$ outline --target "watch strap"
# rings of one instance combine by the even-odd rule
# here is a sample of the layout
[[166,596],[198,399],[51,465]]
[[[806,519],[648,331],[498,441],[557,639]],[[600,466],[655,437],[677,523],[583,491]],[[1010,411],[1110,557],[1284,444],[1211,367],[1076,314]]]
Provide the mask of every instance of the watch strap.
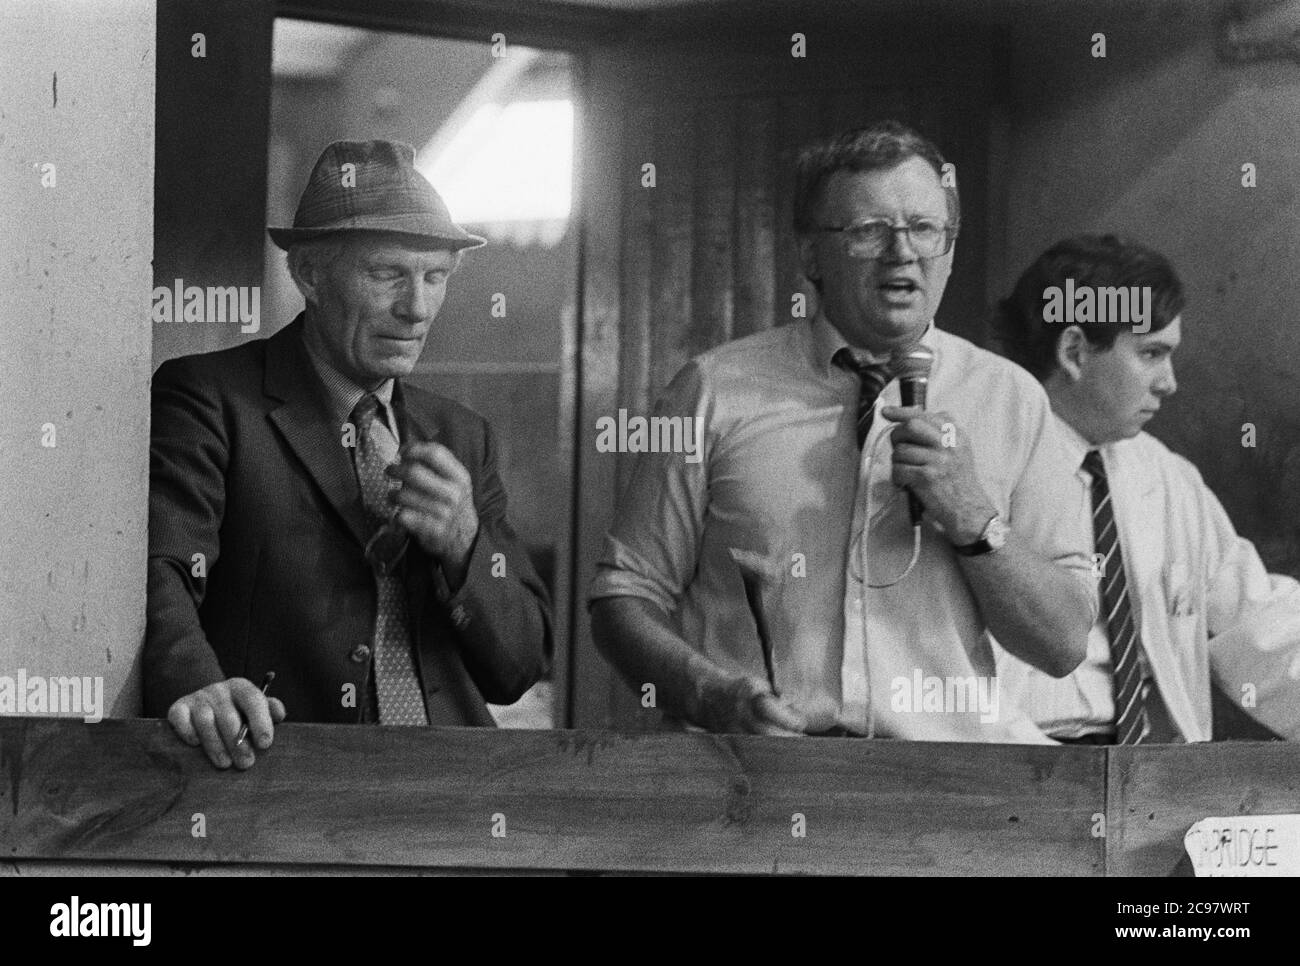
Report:
[[995,513],[986,524],[979,539],[971,543],[963,545],[953,545],[954,551],[961,556],[973,557],[989,553],[997,549],[988,538],[990,531],[1000,521],[1000,515]]

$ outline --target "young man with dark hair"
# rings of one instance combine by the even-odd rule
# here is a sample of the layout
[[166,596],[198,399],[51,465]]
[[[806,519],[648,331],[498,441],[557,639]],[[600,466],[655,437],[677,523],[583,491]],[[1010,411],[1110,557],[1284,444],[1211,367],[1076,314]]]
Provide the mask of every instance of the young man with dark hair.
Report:
[[[1051,401],[1059,433],[1074,455],[1072,471],[1061,483],[1063,490],[1088,493],[1101,607],[1083,664],[1067,678],[1053,679],[1007,656],[1000,669],[1005,688],[1050,737],[1071,743],[1201,742],[1212,738],[1211,680],[1258,721],[1288,737],[1300,736],[1300,584],[1288,577],[1267,574],[1252,543],[1238,536],[1223,508],[1195,468],[1142,429],[1177,387],[1171,358],[1182,340],[1183,289],[1167,258],[1141,244],[1111,236],[1081,235],[1055,244],[1032,264],[1000,306],[995,325],[1004,352],[1041,380]],[[1123,289],[1129,292],[1128,304],[1148,307],[1144,318],[1091,316],[1077,325],[1052,321],[1046,307],[1061,291],[1072,290],[1080,298]]]
[[[799,158],[795,214],[802,268],[821,293],[815,316],[722,345],[694,359],[675,377],[659,402],[659,414],[692,418],[704,427],[702,451],[691,461],[672,453],[642,453],[606,543],[590,595],[593,632],[601,651],[643,697],[650,693],[669,716],[714,731],[882,736],[923,740],[1046,741],[1032,724],[997,705],[996,659],[986,633],[1048,675],[1067,675],[1081,660],[1094,607],[1082,511],[1062,513],[1057,481],[1065,464],[1049,433],[1050,410],[1041,388],[1019,368],[932,325],[951,270],[959,214],[955,192],[943,187],[943,159],[933,145],[901,124],[889,122],[811,144]],[[932,355],[928,410],[902,406],[895,362],[914,352]],[[924,508],[923,521],[915,527],[905,486]]]

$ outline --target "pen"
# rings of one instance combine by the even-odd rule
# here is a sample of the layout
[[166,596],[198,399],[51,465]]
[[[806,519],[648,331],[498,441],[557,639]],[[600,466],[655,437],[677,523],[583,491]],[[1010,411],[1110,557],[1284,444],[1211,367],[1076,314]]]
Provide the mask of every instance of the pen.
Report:
[[[265,696],[268,692],[269,688],[275,677],[275,671],[268,671],[264,677],[261,693]],[[247,721],[242,727],[240,731],[236,742],[236,746],[243,743],[247,738],[249,727]]]
[[780,697],[775,678],[772,642],[762,604],[761,582],[759,577],[746,569],[742,569],[742,576],[747,602],[755,621],[763,658],[764,666],[770,689],[773,695]]

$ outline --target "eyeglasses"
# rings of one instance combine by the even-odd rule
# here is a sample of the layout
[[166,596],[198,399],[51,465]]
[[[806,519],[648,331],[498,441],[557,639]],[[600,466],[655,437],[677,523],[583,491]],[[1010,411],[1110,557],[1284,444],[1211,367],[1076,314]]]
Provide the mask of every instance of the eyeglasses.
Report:
[[938,257],[950,251],[958,233],[959,222],[947,223],[929,218],[917,217],[909,220],[906,224],[897,226],[885,219],[870,219],[840,227],[819,227],[819,231],[843,233],[845,253],[851,257],[865,259],[878,258],[892,246],[894,233],[904,232],[911,248],[920,259]]

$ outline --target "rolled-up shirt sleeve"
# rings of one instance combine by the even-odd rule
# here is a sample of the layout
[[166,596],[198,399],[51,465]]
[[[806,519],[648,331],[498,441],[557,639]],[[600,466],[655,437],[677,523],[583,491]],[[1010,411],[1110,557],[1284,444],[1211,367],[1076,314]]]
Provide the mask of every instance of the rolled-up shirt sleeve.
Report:
[[1044,394],[1022,424],[1031,443],[1024,469],[1011,494],[1008,525],[1034,549],[1071,573],[1087,591],[1091,609],[1089,624],[1096,621],[1100,604],[1096,591],[1097,577],[1092,564],[1093,549],[1090,496],[1087,485],[1068,447],[1054,428],[1047,400]]
[[[708,504],[709,468],[713,446],[711,428],[712,404],[700,364],[694,361],[683,368],[664,391],[641,439],[648,445],[672,438],[683,442],[676,452],[639,452],[629,481],[620,498],[613,525],[606,537],[590,589],[589,603],[604,597],[631,596],[649,600],[671,615],[675,612],[697,566]],[[674,425],[652,421],[679,418],[680,433],[657,432],[657,427]],[[613,417],[606,428],[620,445],[620,419]],[[637,416],[628,413],[628,427]],[[632,431],[627,438],[636,443]]]

